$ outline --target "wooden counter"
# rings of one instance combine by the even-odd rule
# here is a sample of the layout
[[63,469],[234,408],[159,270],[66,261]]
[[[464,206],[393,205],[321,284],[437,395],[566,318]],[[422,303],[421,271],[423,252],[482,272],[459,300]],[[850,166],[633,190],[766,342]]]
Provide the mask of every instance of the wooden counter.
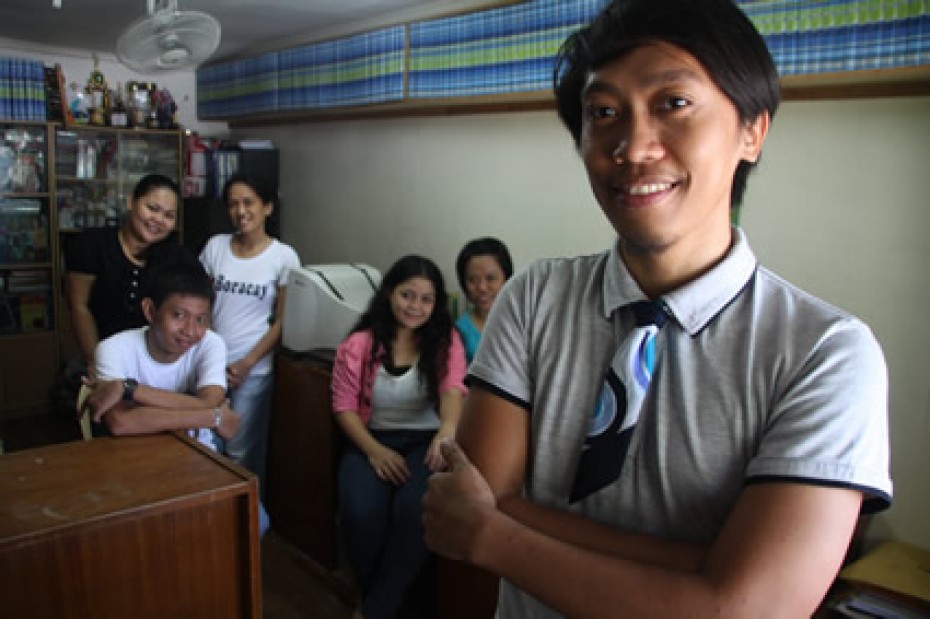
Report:
[[260,619],[261,597],[257,518],[257,481],[253,475],[179,433],[132,437],[110,437],[27,450],[0,456],[0,618],[108,619],[186,617]]
[[330,571],[337,566],[336,495],[336,475],[338,458],[342,448],[342,439],[332,411],[330,389],[331,372],[325,363],[304,357],[279,351],[275,361],[276,375],[269,438],[267,472],[266,506],[275,531]]

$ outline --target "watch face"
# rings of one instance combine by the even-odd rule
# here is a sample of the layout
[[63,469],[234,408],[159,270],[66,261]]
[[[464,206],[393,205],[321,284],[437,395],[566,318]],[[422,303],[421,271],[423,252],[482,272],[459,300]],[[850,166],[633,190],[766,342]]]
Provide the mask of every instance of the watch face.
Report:
[[132,401],[136,387],[137,387],[138,383],[136,379],[128,378],[123,381],[123,401]]

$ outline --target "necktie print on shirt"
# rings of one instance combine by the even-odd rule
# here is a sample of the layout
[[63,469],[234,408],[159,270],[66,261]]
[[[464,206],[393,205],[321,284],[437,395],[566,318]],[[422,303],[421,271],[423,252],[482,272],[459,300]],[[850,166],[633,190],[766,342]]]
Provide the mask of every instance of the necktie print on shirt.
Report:
[[605,380],[594,409],[588,434],[585,441],[569,502],[574,503],[605,487],[619,477],[639,415],[639,411],[651,380],[655,359],[655,339],[667,316],[661,301],[635,303],[630,306],[636,319],[636,326],[621,343],[606,373]]

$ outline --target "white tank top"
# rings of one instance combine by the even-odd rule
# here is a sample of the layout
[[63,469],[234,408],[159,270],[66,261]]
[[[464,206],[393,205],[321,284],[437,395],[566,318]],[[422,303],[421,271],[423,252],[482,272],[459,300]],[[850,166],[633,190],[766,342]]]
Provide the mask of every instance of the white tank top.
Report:
[[372,414],[369,427],[376,430],[433,430],[439,428],[439,421],[435,408],[428,399],[426,382],[421,382],[417,367],[414,363],[404,374],[396,376],[389,374],[382,365],[378,367],[372,391]]

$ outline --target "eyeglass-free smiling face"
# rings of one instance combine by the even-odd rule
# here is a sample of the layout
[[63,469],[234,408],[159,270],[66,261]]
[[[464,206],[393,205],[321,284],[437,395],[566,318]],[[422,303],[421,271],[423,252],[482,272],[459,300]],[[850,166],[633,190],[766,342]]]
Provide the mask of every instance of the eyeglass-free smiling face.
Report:
[[465,292],[468,299],[474,306],[476,312],[481,316],[487,315],[506,279],[505,274],[496,257],[492,255],[475,255],[469,259],[465,269]]
[[594,195],[621,239],[621,251],[625,254],[674,251],[680,258],[697,263],[714,253],[717,257],[730,245],[730,194],[734,172],[740,160],[754,161],[758,158],[768,125],[766,114],[749,124],[741,123],[736,109],[693,56],[672,44],[660,42],[641,46],[591,72],[581,95],[584,111],[580,149]]
[[175,361],[191,348],[202,340],[211,323],[212,308],[209,300],[199,296],[183,294],[171,294],[156,308],[151,298],[143,298],[142,307],[150,326],[146,335],[147,348],[151,356],[156,360],[163,363],[170,363]]
[[271,203],[264,203],[261,198],[252,187],[245,183],[235,183],[228,189],[227,207],[231,222],[239,234],[246,235],[255,232],[264,232],[267,217],[271,214],[273,206]]
[[178,207],[177,195],[168,188],[157,187],[152,189],[137,199],[130,198],[129,202],[128,223],[129,232],[141,242],[150,246],[167,238],[177,225]]
[[414,330],[424,325],[429,319],[434,309],[436,296],[434,285],[430,280],[423,277],[412,277],[400,283],[390,293],[390,304],[392,312],[399,327]]

